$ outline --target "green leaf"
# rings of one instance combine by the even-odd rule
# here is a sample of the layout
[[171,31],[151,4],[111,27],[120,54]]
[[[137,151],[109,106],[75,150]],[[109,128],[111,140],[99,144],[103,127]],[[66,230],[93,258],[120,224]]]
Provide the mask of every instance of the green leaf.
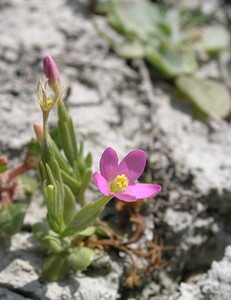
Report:
[[153,48],[154,49],[149,49],[146,55],[147,60],[151,63],[163,73],[167,76],[170,77],[174,77],[181,74],[182,73],[191,73],[195,71],[197,67],[196,57],[194,52],[189,50],[188,51],[174,50],[163,49],[162,51],[157,51]]
[[82,231],[92,223],[100,214],[104,208],[104,206],[114,197],[112,196],[105,196],[98,200],[99,201],[92,202],[87,205],[86,205],[78,212],[77,213],[72,221],[67,227],[62,234],[62,236],[67,236],[75,234]]
[[57,161],[61,169],[65,171],[66,173],[71,174],[71,170],[69,165],[60,152],[59,148],[58,147],[54,141],[52,141],[52,145],[54,152],[55,158]]
[[42,223],[37,223],[32,227],[33,234],[36,240],[40,245],[54,253],[59,253],[63,251],[64,249],[62,246],[61,242],[58,235],[53,231],[50,229],[49,225],[45,222],[40,222]]
[[84,230],[80,232],[79,231],[78,237],[79,235],[87,237],[91,236],[95,233],[96,229],[96,227],[94,226],[90,226],[88,227]]
[[71,254],[67,257],[67,259],[69,266],[75,270],[79,270],[81,271],[86,269],[91,263],[94,257],[94,251],[91,249],[86,247],[82,247],[80,248],[74,249]]
[[20,175],[22,176],[18,176],[17,179],[18,180],[20,185],[22,185],[24,192],[30,195],[38,189],[38,181],[35,179],[31,177],[24,175]]
[[96,230],[96,234],[101,237],[111,238],[112,236],[112,234],[110,230],[103,226],[99,226],[101,225],[97,226]]
[[119,31],[124,33],[128,37],[133,37],[135,36],[144,41],[148,41],[152,37],[160,34],[159,29],[157,25],[160,21],[163,21],[162,14],[160,8],[147,0],[119,0],[115,1],[111,1],[112,3],[109,17],[109,21],[113,27]]
[[65,224],[67,225],[71,222],[77,211],[76,207],[76,203],[75,198],[70,188],[66,185],[64,185],[65,195],[64,201],[64,205],[63,216]]
[[219,51],[231,49],[230,46],[230,34],[227,29],[223,26],[219,25],[215,25],[207,27],[203,30],[201,30],[202,37],[201,38],[198,42],[194,44],[194,48],[199,51],[202,51],[207,52],[210,54],[217,54]]
[[45,261],[42,268],[41,278],[44,280],[49,281],[54,281],[62,279],[66,276],[70,269],[69,265],[67,262],[66,256],[62,253],[63,254],[55,254],[48,257]]
[[201,79],[193,77],[187,76],[180,76],[176,81],[176,85],[181,92],[186,95],[193,105],[206,115],[216,115],[222,118],[224,118],[228,116],[230,112],[231,108],[231,101],[229,93],[227,89],[224,84],[211,80]]
[[21,204],[11,204],[7,207],[3,209],[0,213],[0,227],[6,234],[11,235],[12,235],[18,232],[21,228],[23,224],[23,221],[25,216],[27,205],[23,204],[19,203]]
[[62,169],[61,172],[63,181],[71,190],[75,196],[79,193],[80,183],[80,182],[75,179],[64,171]]
[[58,106],[58,125],[59,133],[61,141],[62,148],[64,151],[66,157],[70,165],[73,166],[74,162],[77,157],[77,143],[75,135],[73,122],[71,116],[69,115],[63,102],[60,102]]
[[145,54],[145,50],[143,45],[137,41],[134,41],[130,43],[124,43],[116,48],[116,52],[121,56],[125,58],[134,59],[139,58],[143,58]]

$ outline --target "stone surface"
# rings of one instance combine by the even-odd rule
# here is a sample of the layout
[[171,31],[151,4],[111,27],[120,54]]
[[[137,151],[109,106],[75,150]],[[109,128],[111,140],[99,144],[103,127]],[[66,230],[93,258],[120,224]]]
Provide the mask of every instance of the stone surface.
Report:
[[224,257],[221,261],[217,262],[215,261],[213,262],[210,270],[205,274],[200,276],[196,283],[192,284],[182,283],[180,286],[180,290],[178,294],[171,297],[170,296],[170,300],[192,300],[196,299],[201,300],[215,300],[219,299],[224,300],[229,300],[231,292],[231,248],[230,246],[226,248]]
[[53,300],[62,299],[104,299],[106,300],[117,299],[118,293],[119,280],[121,273],[121,268],[109,258],[110,266],[107,273],[102,275],[93,270],[91,274],[86,275],[82,274],[72,275],[68,278],[59,282],[44,283],[39,280],[39,275],[44,256],[43,250],[35,243],[30,233],[17,233],[9,242],[8,237],[1,237],[1,244],[9,244],[2,249],[1,250],[1,257],[5,257],[0,263],[0,285],[5,289],[1,292],[6,294],[6,289],[10,290],[9,297],[14,297],[15,292],[15,298],[8,298],[11,299],[22,299],[17,297],[17,295],[24,295],[26,299],[49,299]]

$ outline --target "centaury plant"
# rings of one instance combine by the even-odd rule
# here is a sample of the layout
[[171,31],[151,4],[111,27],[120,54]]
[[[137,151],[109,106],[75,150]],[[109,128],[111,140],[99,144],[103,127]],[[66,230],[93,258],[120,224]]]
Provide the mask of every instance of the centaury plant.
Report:
[[24,191],[24,196],[31,195],[33,191],[37,188],[37,181],[34,179],[23,174],[32,169],[36,169],[38,161],[40,151],[39,146],[36,141],[31,141],[28,146],[27,150],[26,155],[21,164],[13,168],[9,167],[8,159],[5,155],[0,155],[0,229],[8,235],[12,235],[16,233],[21,229],[25,215],[27,207],[27,200],[25,196],[22,202],[20,198],[19,191]]
[[[146,163],[145,151],[137,150],[130,152],[119,164],[117,153],[111,148],[107,148],[102,155],[100,162],[100,173],[95,172],[92,179],[103,195],[100,199],[85,203],[85,191],[91,181],[92,176],[91,167],[92,158],[90,153],[84,157],[83,142],[77,142],[72,119],[67,110],[62,99],[63,91],[61,87],[59,72],[53,59],[49,55],[44,57],[43,62],[46,79],[45,83],[39,81],[37,89],[37,94],[43,117],[43,127],[36,123],[34,127],[37,138],[41,145],[41,160],[39,164],[39,171],[44,199],[47,207],[47,221],[35,224],[33,230],[36,240],[50,252],[43,265],[41,277],[46,280],[57,280],[65,276],[71,269],[78,270],[85,270],[93,260],[95,247],[97,240],[91,239],[101,232],[106,233],[110,231],[110,227],[97,220],[106,204],[114,197],[126,202],[132,202],[158,194],[162,190],[158,184],[137,184],[136,181],[143,171]],[[47,123],[50,111],[57,103],[58,109],[58,139],[53,139],[47,130]],[[61,141],[57,144],[55,140]]]

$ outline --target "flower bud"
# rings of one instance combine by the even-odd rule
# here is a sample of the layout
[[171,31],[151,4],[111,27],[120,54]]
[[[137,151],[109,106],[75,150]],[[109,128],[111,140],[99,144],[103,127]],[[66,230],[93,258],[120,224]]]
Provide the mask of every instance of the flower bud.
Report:
[[37,141],[40,143],[42,143],[43,139],[43,130],[42,126],[39,125],[41,124],[36,123],[35,122],[33,126],[34,130],[34,131],[36,135]]
[[48,83],[50,87],[54,92],[55,94],[59,92],[59,86],[60,81],[59,72],[56,64],[53,59],[50,55],[47,55],[43,57],[43,65],[44,73],[48,80]]

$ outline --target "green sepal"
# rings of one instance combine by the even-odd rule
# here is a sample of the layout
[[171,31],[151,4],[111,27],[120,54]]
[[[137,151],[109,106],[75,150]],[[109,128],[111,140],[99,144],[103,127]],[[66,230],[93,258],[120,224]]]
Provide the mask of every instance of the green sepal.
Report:
[[55,254],[48,257],[45,261],[43,265],[41,275],[41,279],[48,281],[54,281],[62,279],[67,275],[70,269],[70,267],[68,263],[67,264],[67,259],[65,255],[63,253],[61,254]]
[[0,227],[6,234],[11,235],[15,234],[16,233],[21,229],[25,215],[27,206],[26,204],[18,203],[16,204],[11,204],[9,205],[0,212]]
[[75,215],[77,211],[76,207],[76,203],[75,198],[70,188],[66,185],[64,185],[65,195],[64,201],[63,216],[64,222],[67,226],[69,224]]
[[45,167],[43,162],[41,160],[38,165],[38,171],[40,179],[40,180],[42,183],[46,180],[47,176]]
[[49,164],[50,167],[53,171],[53,162],[55,158],[54,152],[51,141],[50,137],[47,135],[45,139],[44,137],[41,147],[41,160],[44,164]]
[[40,222],[42,223],[37,223],[32,227],[33,234],[36,240],[40,245],[54,253],[59,253],[63,251],[64,249],[58,236],[55,232],[51,230],[47,222]]
[[92,223],[100,214],[104,208],[104,206],[114,197],[112,196],[105,196],[98,200],[99,201],[92,202],[86,205],[78,212],[77,213],[71,222],[64,231],[63,230],[62,236],[69,236],[77,233],[82,231]]
[[61,192],[59,184],[56,180],[56,185],[46,185],[46,181],[44,181],[43,186],[43,193],[47,204],[48,212],[47,216],[48,222],[51,227],[55,232],[59,233],[62,231],[63,227],[63,215],[62,217],[63,211],[63,205],[61,197]]
[[85,247],[79,247],[81,248],[74,249],[68,257],[67,255],[67,261],[70,267],[74,269],[74,270],[78,270],[82,271],[86,269],[91,263],[94,257],[94,252],[92,249]]
[[55,186],[57,180],[57,183],[58,181],[60,188],[61,196],[62,200],[64,196],[64,187],[61,172],[58,162],[54,159],[53,164],[53,170],[51,169],[49,164],[45,164],[46,170],[48,181],[48,183],[54,186]]

